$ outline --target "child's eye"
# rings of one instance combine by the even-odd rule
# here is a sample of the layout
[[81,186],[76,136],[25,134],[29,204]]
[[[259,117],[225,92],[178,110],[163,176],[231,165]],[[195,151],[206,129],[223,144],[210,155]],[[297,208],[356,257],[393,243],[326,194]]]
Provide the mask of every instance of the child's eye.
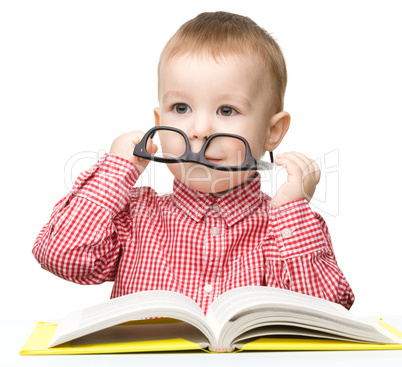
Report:
[[236,114],[237,114],[237,112],[234,108],[227,106],[223,106],[218,109],[218,114],[224,116],[232,116]]
[[192,111],[191,110],[191,109],[187,104],[183,103],[178,103],[173,106],[174,113],[175,112],[179,114],[184,114]]

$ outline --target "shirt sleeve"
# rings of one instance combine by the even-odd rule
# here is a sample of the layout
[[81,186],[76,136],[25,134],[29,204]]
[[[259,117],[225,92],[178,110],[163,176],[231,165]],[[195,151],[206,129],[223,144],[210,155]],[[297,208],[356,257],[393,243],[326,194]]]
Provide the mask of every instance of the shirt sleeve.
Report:
[[116,226],[128,228],[131,222],[130,211],[130,192],[141,172],[130,162],[112,154],[106,154],[89,170],[80,174],[69,194],[55,205],[49,221],[40,232],[33,247],[33,254],[43,268],[64,279],[83,284],[95,284],[114,279],[118,263],[121,244],[127,235],[127,230],[120,231],[117,235]]
[[354,301],[354,295],[347,280],[338,266],[333,250],[331,239],[326,223],[320,214],[313,212],[306,199],[300,199],[285,204],[277,208],[269,208],[269,236],[266,254],[266,282],[268,286],[278,287],[326,299],[340,304],[349,309]]

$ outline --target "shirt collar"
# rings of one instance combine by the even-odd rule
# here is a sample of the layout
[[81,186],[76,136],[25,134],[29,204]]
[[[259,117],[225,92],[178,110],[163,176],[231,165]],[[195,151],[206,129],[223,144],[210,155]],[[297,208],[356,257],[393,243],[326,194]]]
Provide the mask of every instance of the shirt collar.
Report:
[[174,181],[172,197],[173,203],[195,221],[199,222],[214,203],[218,203],[220,211],[228,226],[233,225],[253,212],[261,205],[263,198],[263,194],[260,190],[261,186],[261,176],[257,171],[254,178],[245,184],[238,187],[221,196],[216,197],[209,193],[200,192],[191,188],[184,184],[175,177]]

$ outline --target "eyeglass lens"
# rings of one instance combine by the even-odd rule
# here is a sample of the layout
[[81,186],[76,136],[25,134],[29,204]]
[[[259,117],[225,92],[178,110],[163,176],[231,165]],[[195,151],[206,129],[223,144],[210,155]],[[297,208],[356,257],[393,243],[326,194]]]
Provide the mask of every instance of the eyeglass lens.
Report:
[[[205,151],[204,155],[207,161],[213,164],[229,166],[236,166],[240,165],[245,161],[246,155],[246,147],[243,141],[237,138],[225,136],[219,136],[212,139]],[[152,138],[152,142],[157,145],[158,149],[154,156],[161,158],[180,158],[186,151],[186,142],[183,136],[177,132],[169,130],[156,130]],[[152,146],[148,140],[146,146],[149,154],[153,154],[148,150]]]

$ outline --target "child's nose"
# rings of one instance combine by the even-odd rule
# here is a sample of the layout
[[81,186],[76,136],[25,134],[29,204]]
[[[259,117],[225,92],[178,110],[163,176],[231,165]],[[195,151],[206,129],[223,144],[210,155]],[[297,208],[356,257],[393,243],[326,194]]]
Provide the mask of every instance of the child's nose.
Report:
[[212,121],[205,116],[201,116],[194,119],[191,130],[188,136],[190,140],[191,149],[194,153],[200,151],[203,145],[210,135],[214,134],[213,129]]

